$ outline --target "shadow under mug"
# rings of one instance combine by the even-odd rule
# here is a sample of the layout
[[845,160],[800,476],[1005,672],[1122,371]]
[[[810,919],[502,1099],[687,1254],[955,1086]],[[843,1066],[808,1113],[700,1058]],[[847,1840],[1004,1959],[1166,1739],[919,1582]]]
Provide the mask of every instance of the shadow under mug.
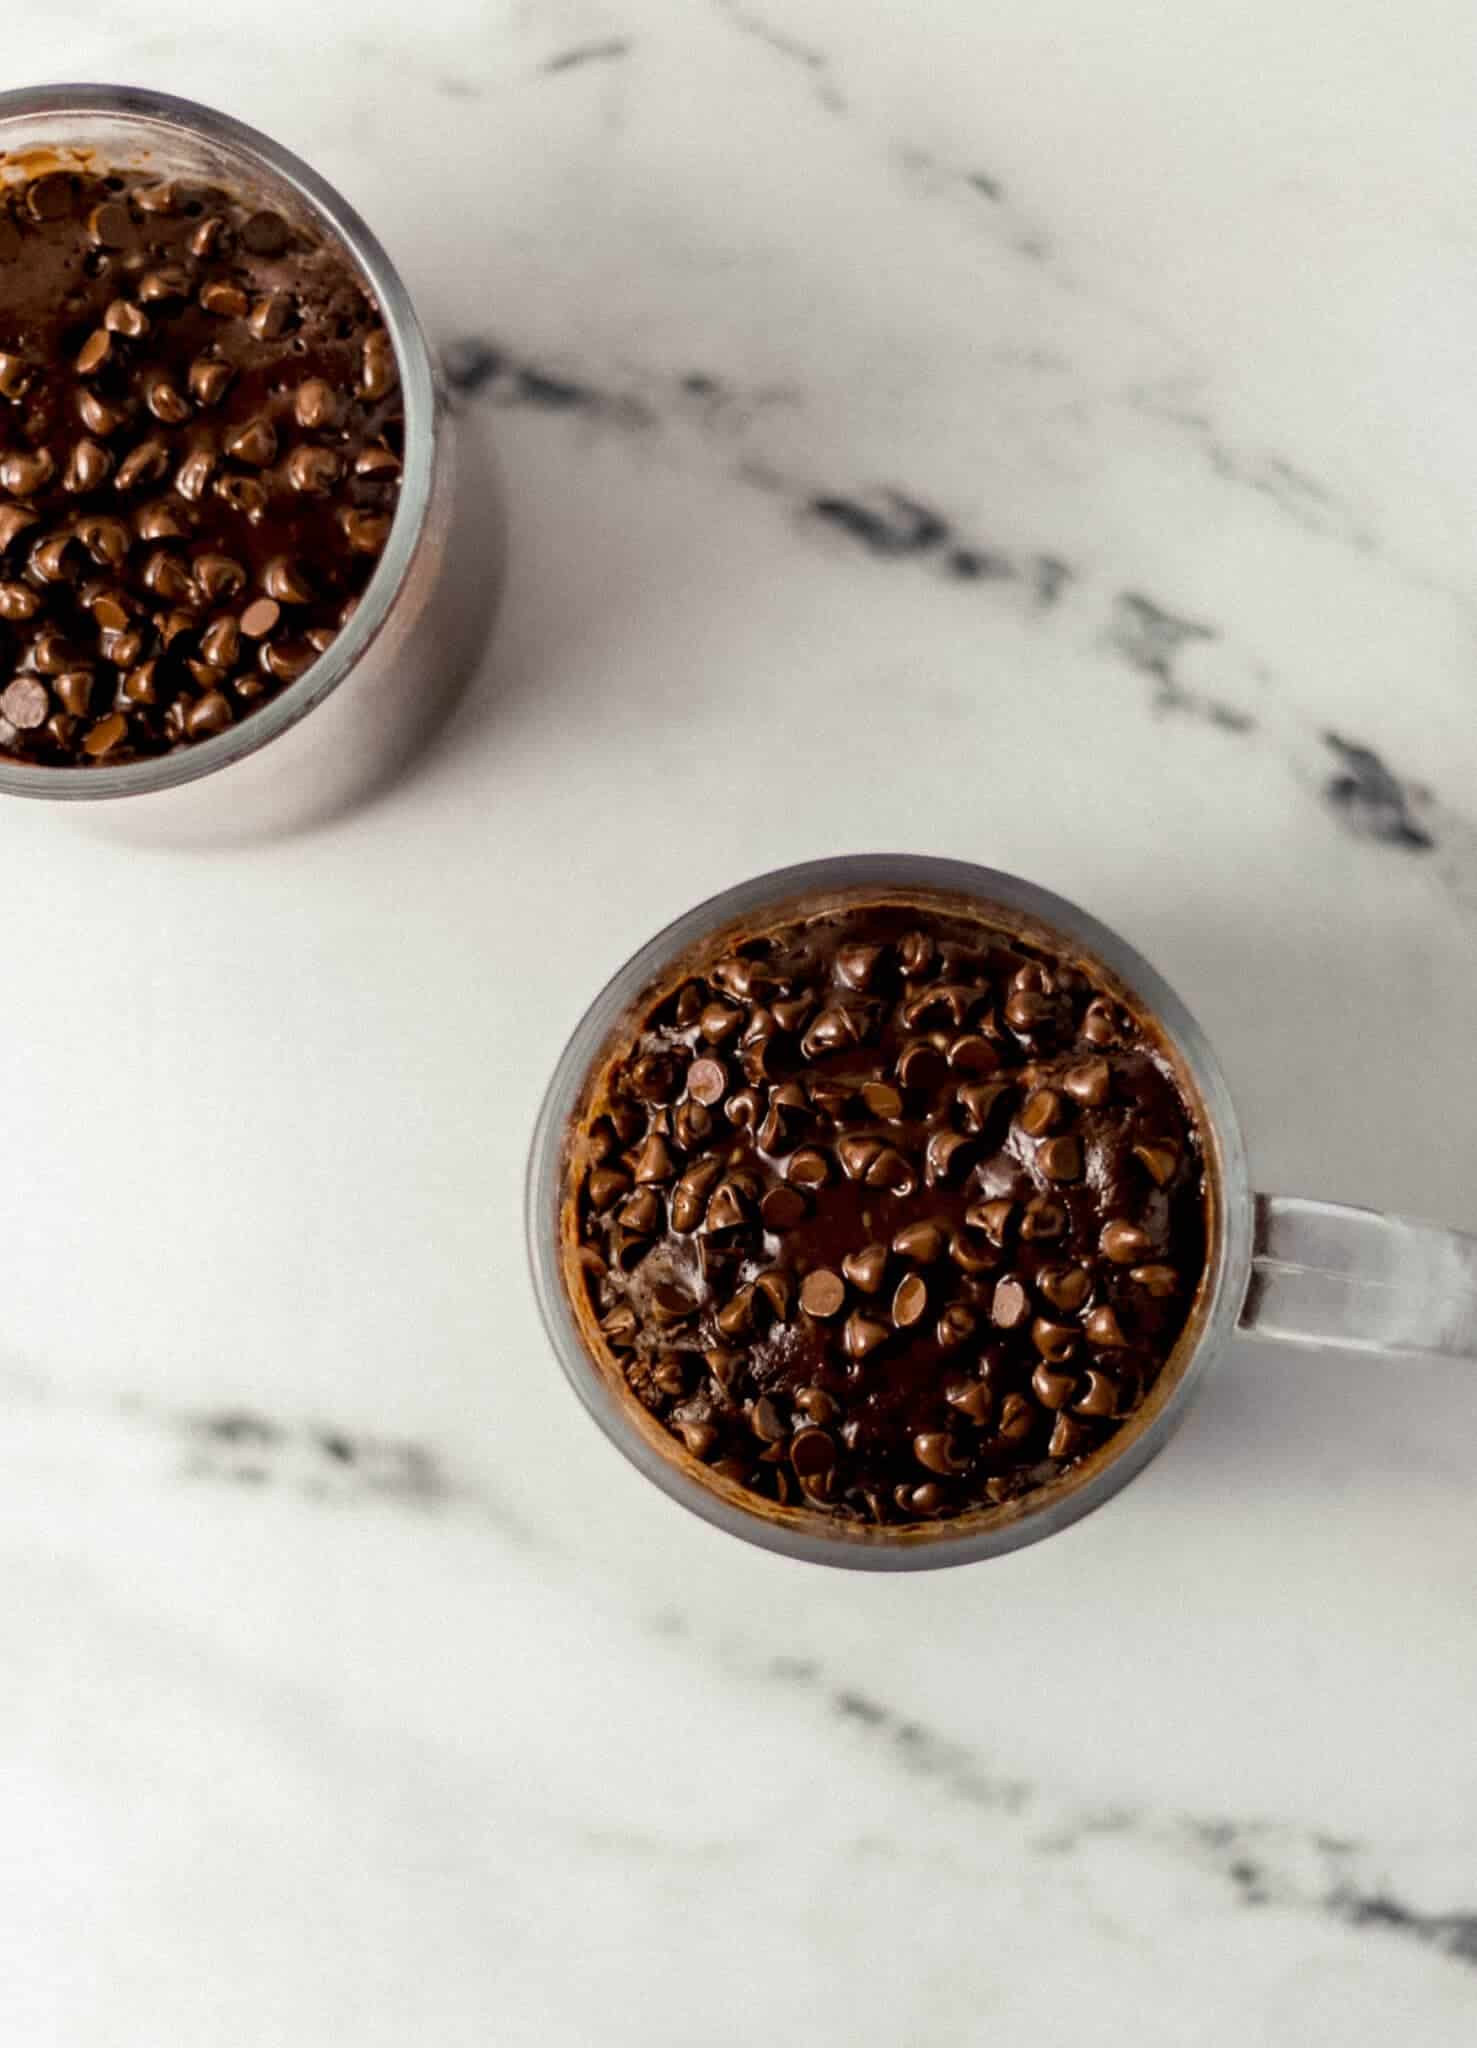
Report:
[[0,793],[72,805],[121,836],[159,843],[207,844],[270,836],[326,822],[385,788],[440,726],[456,702],[487,639],[502,581],[504,526],[497,476],[489,452],[451,416],[413,305],[395,267],[361,218],[312,168],[260,132],[206,106],[157,92],[117,86],[62,84],[0,92],[0,178],[25,176],[40,162],[136,167],[164,176],[227,185],[259,197],[343,248],[368,285],[394,347],[405,409],[401,489],[389,540],[353,617],[304,675],[226,731],[153,758],[61,768],[0,759]]
[[[1477,1359],[1477,1238],[1345,1205],[1254,1192],[1237,1118],[1221,1068],[1193,1016],[1153,968],[1118,935],[1066,900],[1017,877],[968,863],[911,855],[858,855],[824,860],[763,874],[695,907],[646,944],[597,994],[559,1060],[539,1114],[527,1173],[526,1223],[533,1282],[547,1332],[573,1389],[610,1439],[667,1494],[717,1527],[772,1551],[823,1564],[880,1571],[966,1564],[1008,1552],[1062,1530],[1111,1498],[1146,1466],[1182,1421],[1195,1390],[1240,1329],[1265,1340],[1370,1353]],[[1062,1476],[1019,1500],[947,1520],[895,1529],[842,1521],[814,1509],[778,1507],[706,1468],[628,1393],[620,1367],[578,1315],[568,1284],[566,1178],[569,1144],[588,1087],[624,1025],[692,949],[712,939],[891,892],[913,892],[993,917],[1053,949],[1074,953],[1158,1020],[1182,1085],[1199,1112],[1206,1151],[1209,1249],[1205,1274],[1176,1348],[1142,1405],[1103,1446]]]

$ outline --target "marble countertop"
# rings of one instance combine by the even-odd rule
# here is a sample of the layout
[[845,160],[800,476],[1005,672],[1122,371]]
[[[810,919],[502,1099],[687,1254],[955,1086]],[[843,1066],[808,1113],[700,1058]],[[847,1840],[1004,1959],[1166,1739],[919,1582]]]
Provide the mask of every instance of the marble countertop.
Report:
[[1101,1514],[1035,1550],[975,1568],[886,1581],[776,1561],[683,1516],[612,1453],[565,1390],[536,1319],[520,1246],[522,1155],[555,1052],[596,985],[669,916],[748,871],[825,852],[907,846],[1010,866],[1087,904],[1158,963],[1211,1031],[1239,1099],[1261,1184],[1477,1224],[1477,578],[1472,561],[1477,285],[1469,10],[1325,0],[905,8],[846,0],[332,0],[314,10],[74,1],[7,20],[8,84],[72,75],[153,84],[222,104],[315,160],[381,232],[440,340],[470,428],[497,445],[512,507],[509,593],[485,672],[422,769],[381,804],[315,836],[210,857],[133,850],[46,807],[6,807],[5,1326],[0,1362],[0,2036],[15,2048],[747,2047],[755,2038],[845,2044],[1470,2043],[1477,2018],[1477,1540],[1472,1480],[1477,1374],[1239,1348],[1156,1466]]

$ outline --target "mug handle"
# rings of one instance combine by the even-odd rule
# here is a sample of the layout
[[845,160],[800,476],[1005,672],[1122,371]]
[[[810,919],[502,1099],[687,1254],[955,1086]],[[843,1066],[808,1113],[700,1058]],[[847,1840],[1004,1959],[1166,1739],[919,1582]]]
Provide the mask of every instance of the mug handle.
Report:
[[1238,1327],[1261,1338],[1351,1351],[1477,1360],[1477,1237],[1366,1209],[1294,1197],[1256,1195],[1252,1272]]

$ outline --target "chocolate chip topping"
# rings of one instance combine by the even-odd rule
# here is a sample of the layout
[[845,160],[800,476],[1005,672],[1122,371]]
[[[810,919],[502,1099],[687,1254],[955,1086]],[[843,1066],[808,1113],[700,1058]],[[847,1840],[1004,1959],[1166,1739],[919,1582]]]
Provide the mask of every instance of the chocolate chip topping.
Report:
[[626,1387],[689,1452],[770,1503],[889,1526],[945,1518],[1007,1502],[1055,1480],[1112,1439],[1162,1374],[1196,1295],[1208,1249],[1201,1133],[1156,1029],[1079,964],[953,907],[893,901],[824,911],[689,959],[678,990],[657,1000],[595,1077],[571,1151],[570,1236],[578,1245],[575,1279]]
[[[343,250],[301,224],[225,190],[166,182],[140,172],[58,171],[0,191],[0,751],[30,763],[84,765],[156,755],[227,729],[308,669],[349,617],[387,540],[398,494],[403,420],[394,352],[363,282]],[[46,668],[36,650],[49,632],[66,653],[61,668]]]

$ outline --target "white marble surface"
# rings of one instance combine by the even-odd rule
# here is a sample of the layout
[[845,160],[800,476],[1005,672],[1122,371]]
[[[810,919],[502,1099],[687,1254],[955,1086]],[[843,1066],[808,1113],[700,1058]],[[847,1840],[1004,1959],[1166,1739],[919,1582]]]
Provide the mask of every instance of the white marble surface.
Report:
[[1240,1351],[1165,1456],[1117,1504],[1054,1542],[986,1567],[883,1582],[778,1562],[708,1531],[644,1487],[575,1409],[537,1328],[518,1241],[522,1149],[556,1047],[598,981],[669,914],[760,864],[883,843],[988,859],[1083,899],[1164,966],[1223,1049],[1263,1183],[1477,1223],[1477,717],[1474,713],[1472,22],[1463,0],[1398,12],[1370,0],[887,7],[876,0],[428,0],[220,10],[79,0],[7,16],[7,84],[69,75],[154,83],[226,105],[310,156],[361,206],[399,259],[508,473],[514,525],[510,594],[487,674],[425,770],[381,806],[315,838],[211,858],[129,852],[38,807],[5,810],[4,1370],[0,1370],[0,2039],[17,2048],[832,2044],[1470,2043],[1477,2018],[1477,1534],[1472,1511],[1477,1374]]

